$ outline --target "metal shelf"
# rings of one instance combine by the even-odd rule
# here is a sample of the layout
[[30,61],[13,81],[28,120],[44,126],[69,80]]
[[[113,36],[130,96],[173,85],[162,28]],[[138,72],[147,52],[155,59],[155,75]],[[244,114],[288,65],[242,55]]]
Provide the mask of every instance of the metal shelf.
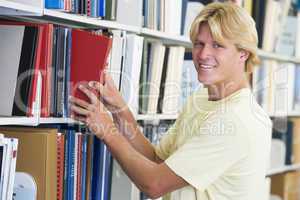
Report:
[[300,59],[295,57],[286,56],[279,54],[274,53],[266,52],[262,50],[259,50],[258,53],[258,55],[262,58],[270,59],[284,62],[290,62],[298,64],[300,64]]
[[40,118],[39,121],[40,124],[84,124],[80,122],[72,119],[70,118],[56,118],[51,117],[47,118]]
[[288,117],[300,117],[300,113],[298,112],[290,112],[292,113],[288,113],[274,114],[269,114],[270,117],[275,117],[279,118]]
[[42,16],[43,10],[43,4],[37,5],[31,5],[15,2],[17,1],[0,0],[0,15],[13,15],[32,16]]
[[157,38],[161,40],[166,44],[179,45],[189,48],[193,47],[192,46],[192,44],[189,38],[185,36],[180,35],[180,36],[167,33],[161,31],[153,30],[146,28],[142,28],[140,34],[144,36],[150,37]]
[[284,173],[294,171],[300,170],[300,164],[296,164],[294,165],[289,165],[274,169],[270,169],[267,173],[267,176],[271,176]]
[[36,126],[38,125],[38,121],[37,118],[33,117],[0,117],[0,125],[17,125],[32,126]]
[[70,24],[75,26],[93,28],[102,28],[115,29],[122,30],[135,33],[140,33],[140,28],[138,27],[121,24],[118,23],[114,21],[104,20],[97,18],[89,17],[85,15],[83,15],[68,13],[59,10],[45,9],[44,8],[43,14],[43,18],[49,21],[65,23],[66,24]]

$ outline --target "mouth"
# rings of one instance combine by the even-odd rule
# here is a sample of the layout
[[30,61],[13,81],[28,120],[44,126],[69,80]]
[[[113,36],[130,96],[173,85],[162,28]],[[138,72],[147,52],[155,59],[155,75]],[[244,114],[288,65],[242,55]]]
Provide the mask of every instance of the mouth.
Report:
[[211,70],[216,67],[214,65],[202,64],[199,63],[198,66],[199,69],[204,70]]

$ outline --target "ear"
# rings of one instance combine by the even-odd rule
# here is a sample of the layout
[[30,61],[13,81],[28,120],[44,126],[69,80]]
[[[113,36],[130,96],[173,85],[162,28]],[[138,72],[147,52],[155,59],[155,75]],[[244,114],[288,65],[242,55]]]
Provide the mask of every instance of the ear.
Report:
[[246,62],[246,61],[249,57],[250,53],[248,51],[242,50],[240,52],[240,60],[244,62]]

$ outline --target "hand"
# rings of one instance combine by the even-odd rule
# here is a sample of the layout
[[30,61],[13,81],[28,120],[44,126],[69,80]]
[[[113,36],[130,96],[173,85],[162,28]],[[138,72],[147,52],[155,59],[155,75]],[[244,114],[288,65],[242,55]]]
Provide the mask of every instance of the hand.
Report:
[[109,111],[113,114],[119,113],[127,109],[127,105],[125,101],[123,99],[120,93],[116,87],[112,78],[106,71],[103,77],[104,79],[104,84],[102,84],[99,82],[93,81],[89,82],[89,86],[92,88],[96,89],[100,94],[100,98],[103,103]]
[[103,139],[107,134],[116,133],[117,133],[117,129],[114,124],[106,108],[103,104],[98,98],[92,91],[91,88],[87,88],[86,86],[80,85],[79,88],[90,100],[91,104],[83,100],[74,97],[70,97],[69,100],[71,104],[71,110],[76,114],[71,117],[74,119],[85,123],[89,128],[98,138]]

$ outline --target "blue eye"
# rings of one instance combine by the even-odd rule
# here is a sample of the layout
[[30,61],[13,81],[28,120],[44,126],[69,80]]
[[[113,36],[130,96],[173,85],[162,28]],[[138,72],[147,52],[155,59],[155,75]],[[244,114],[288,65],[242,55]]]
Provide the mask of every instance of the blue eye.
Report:
[[212,47],[213,45],[213,48],[222,48],[224,46],[221,46],[221,45],[217,43],[213,43]]

